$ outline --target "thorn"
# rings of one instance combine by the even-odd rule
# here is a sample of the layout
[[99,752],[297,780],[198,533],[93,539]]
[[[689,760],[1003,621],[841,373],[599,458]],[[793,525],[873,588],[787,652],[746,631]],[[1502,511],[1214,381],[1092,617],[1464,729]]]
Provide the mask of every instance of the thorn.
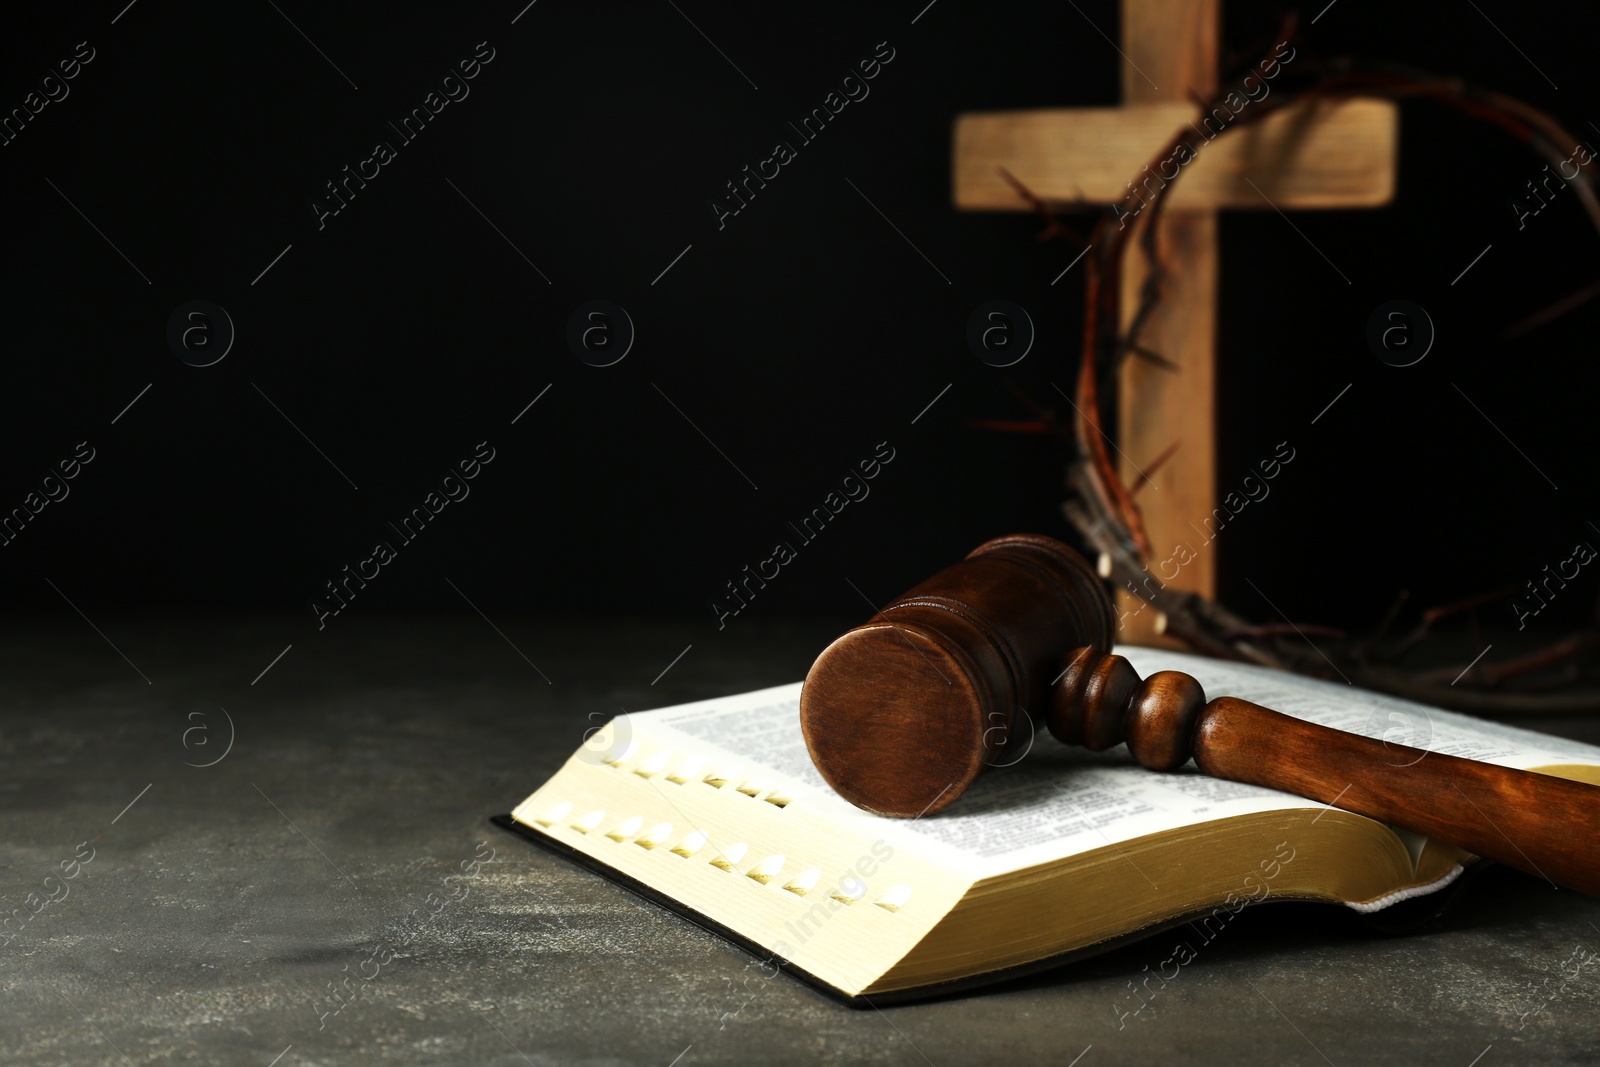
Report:
[[1176,373],[1180,371],[1180,367],[1172,361],[1154,351],[1137,344],[1130,343],[1126,346],[1128,351],[1170,372]]
[[1181,441],[1175,441],[1159,454],[1156,458],[1142,474],[1139,482],[1130,489],[1130,496],[1136,496],[1145,484],[1153,484],[1153,475],[1173,456],[1180,446]]
[[1002,177],[1024,201],[1047,221],[1046,229],[1036,236],[1036,243],[1043,243],[1053,237],[1061,236],[1077,247],[1087,247],[1087,240],[1065,225],[1048,205],[1003,167],[996,168]]
[[1363,655],[1372,650],[1387,633],[1410,596],[1409,589],[1400,589],[1374,631],[1363,645],[1361,651]]
[[1229,631],[1224,635],[1227,640],[1235,640],[1239,638],[1258,638],[1272,636],[1309,635],[1322,636],[1337,639],[1343,639],[1348,635],[1341,629],[1318,624],[1305,623],[1297,624],[1291,623],[1268,623],[1240,626]]
[[1520,590],[1513,584],[1500,587],[1448,604],[1429,608],[1422,613],[1422,618],[1430,624],[1501,599],[1517,595]]
[[1507,328],[1501,335],[1503,340],[1509,340],[1546,324],[1600,295],[1600,280],[1587,286]]
[[1013,420],[974,418],[967,421],[969,428],[1008,433],[1035,434],[1050,434],[1055,432],[1051,424],[1043,420]]

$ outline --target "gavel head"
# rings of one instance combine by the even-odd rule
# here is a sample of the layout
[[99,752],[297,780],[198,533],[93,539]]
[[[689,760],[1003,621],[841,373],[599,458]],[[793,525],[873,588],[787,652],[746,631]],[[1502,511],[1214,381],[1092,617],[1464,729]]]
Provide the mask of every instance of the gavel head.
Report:
[[879,814],[909,818],[937,811],[955,800],[987,765],[1015,762],[1030,744],[1048,687],[1065,665],[1066,651],[1085,646],[1109,650],[1115,626],[1114,608],[1101,582],[1083,558],[1063,543],[1039,535],[1013,535],[992,540],[884,607],[876,616],[833,641],[812,664],[801,693],[801,726],[813,761],[825,780],[850,803]]

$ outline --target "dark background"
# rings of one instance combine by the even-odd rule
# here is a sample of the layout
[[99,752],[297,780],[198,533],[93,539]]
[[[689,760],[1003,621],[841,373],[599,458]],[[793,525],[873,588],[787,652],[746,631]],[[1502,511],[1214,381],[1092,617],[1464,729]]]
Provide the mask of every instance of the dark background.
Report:
[[[1050,285],[1077,250],[1037,242],[1034,216],[958,214],[950,205],[950,123],[963,110],[1117,103],[1116,4],[936,2],[887,5],[585,4],[512,0],[396,14],[388,6],[115,1],[7,16],[0,109],[8,110],[85,39],[97,56],[0,156],[5,356],[0,372],[0,511],[19,505],[41,476],[86,439],[97,457],[0,556],[0,598],[18,619],[71,616],[51,582],[83,609],[284,610],[316,629],[310,603],[482,440],[497,458],[349,607],[354,614],[468,609],[446,578],[484,610],[587,616],[689,616],[717,628],[707,601],[782,538],[801,551],[741,616],[862,615],[987,537],[1024,528],[1069,537],[1058,511],[1064,452],[1053,439],[977,431],[969,419],[1024,417],[1003,376],[1048,403],[1076,368],[1081,272]],[[1402,586],[1423,605],[1526,581],[1600,534],[1592,459],[1594,303],[1509,343],[1504,327],[1593,281],[1596,238],[1570,189],[1519,233],[1509,202],[1543,164],[1498,131],[1420,103],[1403,107],[1399,196],[1387,210],[1293,214],[1305,240],[1272,211],[1226,215],[1223,231],[1221,477],[1224,491],[1286,439],[1298,458],[1221,538],[1223,596],[1246,615],[1269,616],[1246,575],[1296,619],[1369,626]],[[1510,92],[1597,139],[1592,15],[1490,1],[1406,6],[1340,0],[1303,34],[1302,54],[1400,61]],[[896,49],[870,90],[720,232],[709,203],[882,40]],[[345,164],[353,166],[481,40],[495,60],[323,230],[308,205]],[[963,343],[967,314],[992,296],[1023,303],[1040,329],[1032,355],[1008,372],[982,365]],[[1426,306],[1440,337],[1423,363],[1399,370],[1376,360],[1362,339],[1371,309],[1398,297]],[[594,297],[624,304],[639,331],[631,354],[611,368],[585,366],[564,344],[568,314]],[[225,306],[238,332],[228,358],[206,369],[184,365],[166,348],[166,321],[178,304],[199,297]],[[787,530],[882,440],[897,457],[812,545]],[[1229,45],[1244,51],[1269,43],[1280,9],[1234,2],[1227,11]],[[1588,572],[1536,624],[1552,628],[1591,609],[1595,582]],[[1312,420],[1348,382],[1352,390],[1313,427]],[[1473,398],[1527,459],[1462,399]],[[1456,286],[1449,283],[1489,243],[1494,246]]]

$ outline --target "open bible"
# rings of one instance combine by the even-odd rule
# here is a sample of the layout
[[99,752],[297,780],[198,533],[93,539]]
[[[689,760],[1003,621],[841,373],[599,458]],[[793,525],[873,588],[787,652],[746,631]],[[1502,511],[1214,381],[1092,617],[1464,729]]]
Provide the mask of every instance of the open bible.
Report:
[[[1045,735],[1034,746],[1007,745],[1009,767],[985,774],[950,808],[919,819],[890,819],[862,812],[835,795],[812,766],[798,724],[799,683],[615,718],[591,736],[553,777],[498,822],[668,905],[838,997],[886,1000],[926,995],[1032,970],[1190,921],[1211,937],[1245,906],[1269,900],[1322,901],[1370,913],[1445,888],[1476,859],[1455,847],[1290,794],[1206,777],[1191,765],[1171,774],[1138,767],[1122,746],[1099,754],[1065,746]],[[1238,696],[1296,717],[1396,743],[1395,775],[1406,774],[1401,745],[1600,784],[1600,748],[1487,722],[1343,685],[1155,649],[1121,648],[1138,672],[1179,669],[1195,676],[1210,694]]]

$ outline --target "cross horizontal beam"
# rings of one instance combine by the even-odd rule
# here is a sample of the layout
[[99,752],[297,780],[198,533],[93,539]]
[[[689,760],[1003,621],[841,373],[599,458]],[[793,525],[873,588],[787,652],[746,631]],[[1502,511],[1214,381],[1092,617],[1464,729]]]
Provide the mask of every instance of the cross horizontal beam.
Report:
[[1376,207],[1389,203],[1394,193],[1399,112],[1391,101],[1357,99],[1300,102],[1234,131],[1215,116],[1206,121],[1198,107],[1185,102],[1134,104],[1111,108],[1034,110],[961,114],[954,125],[953,196],[956,207],[967,210],[1031,210],[999,173],[1002,167],[1037,196],[1054,201],[1120,202],[1129,197],[1128,180],[1157,171],[1155,156],[1178,130],[1192,123],[1189,141],[1196,151],[1187,166],[1174,161],[1161,168],[1167,177],[1182,169],[1167,205],[1171,210],[1266,209],[1265,197],[1282,210]]

